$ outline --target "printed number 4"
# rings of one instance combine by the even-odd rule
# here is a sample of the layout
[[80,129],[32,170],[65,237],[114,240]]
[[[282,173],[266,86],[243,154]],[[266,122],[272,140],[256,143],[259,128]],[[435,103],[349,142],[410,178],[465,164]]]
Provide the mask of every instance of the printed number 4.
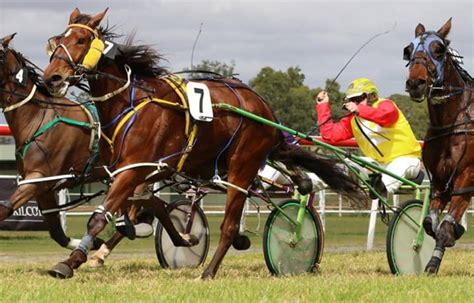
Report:
[[204,90],[200,88],[194,88],[194,91],[195,93],[200,95],[199,106],[199,112],[202,113],[203,113],[203,104]]
[[23,74],[24,72],[22,68],[16,75],[15,77],[18,81],[19,83],[23,83]]

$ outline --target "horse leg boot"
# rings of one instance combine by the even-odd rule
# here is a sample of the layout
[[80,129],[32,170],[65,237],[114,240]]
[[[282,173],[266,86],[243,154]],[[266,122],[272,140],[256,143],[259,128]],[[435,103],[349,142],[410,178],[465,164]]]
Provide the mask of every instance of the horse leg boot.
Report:
[[118,175],[112,184],[106,197],[102,205],[98,206],[94,213],[89,220],[87,227],[87,232],[76,249],[72,251],[68,259],[57,264],[47,272],[52,276],[58,278],[72,278],[74,270],[87,261],[87,255],[90,249],[93,245],[93,242],[96,237],[105,227],[112,218],[115,213],[126,205],[127,199],[133,192],[135,185],[133,182],[139,180],[138,171],[136,170],[127,170]]
[[454,246],[456,240],[460,238],[464,232],[464,227],[458,223],[468,206],[470,200],[470,196],[457,196],[452,198],[449,211],[448,211],[436,232],[436,245],[432,257],[425,268],[425,272],[432,274],[436,274],[438,272],[444,253],[445,248]]
[[[62,227],[60,219],[59,212],[55,212],[53,213],[42,213],[48,226],[49,233],[51,238],[55,241],[61,246],[67,248],[71,250],[75,249],[81,240],[68,237],[65,233]],[[36,196],[38,205],[41,210],[57,207],[57,204],[54,191],[49,191],[42,194]],[[94,242],[93,249],[98,249],[104,241],[98,237]]]
[[164,201],[159,198],[153,195],[151,199],[155,202],[156,215],[158,219],[161,223],[170,237],[174,245],[178,247],[190,247],[198,244],[199,240],[196,236],[189,234],[183,234],[178,232],[171,220],[165,205],[166,205]]

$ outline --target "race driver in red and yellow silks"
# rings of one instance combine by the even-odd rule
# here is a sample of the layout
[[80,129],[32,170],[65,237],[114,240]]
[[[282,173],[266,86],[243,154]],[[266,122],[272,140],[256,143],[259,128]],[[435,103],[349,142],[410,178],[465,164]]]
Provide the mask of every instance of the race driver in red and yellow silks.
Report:
[[[358,78],[351,83],[346,91],[346,102],[343,107],[352,113],[337,122],[333,122],[327,92],[322,91],[318,94],[316,108],[321,135],[323,139],[332,143],[354,137],[363,155],[374,160],[389,171],[404,178],[411,179],[418,177],[421,167],[421,148],[408,122],[405,117],[392,100],[379,98],[376,86],[369,80],[365,78]],[[400,181],[383,173],[382,181],[389,193],[395,192],[401,185]]]

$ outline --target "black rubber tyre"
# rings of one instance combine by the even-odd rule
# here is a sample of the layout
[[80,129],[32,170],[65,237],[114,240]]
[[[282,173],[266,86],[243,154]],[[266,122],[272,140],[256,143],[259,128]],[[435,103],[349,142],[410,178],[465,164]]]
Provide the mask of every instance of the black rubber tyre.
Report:
[[[210,237],[208,221],[204,213],[201,208],[197,205],[191,230],[191,234],[199,239],[199,243],[191,247],[178,247],[174,246],[170,238],[160,222],[157,225],[155,235],[155,249],[158,260],[160,264],[163,268],[169,268],[174,269],[186,267],[197,267],[203,264],[208,254]],[[183,199],[172,203],[168,205],[168,213],[175,227],[179,232],[184,233],[189,215],[191,211],[191,201],[187,199]]]
[[422,245],[416,250],[413,247],[413,243],[416,239],[418,227],[413,221],[408,218],[409,215],[414,221],[418,223],[422,214],[423,203],[419,200],[409,200],[400,207],[405,211],[398,211],[393,217],[388,227],[387,240],[386,246],[388,262],[392,273],[400,275],[413,275],[420,274],[424,272],[425,267],[431,258],[435,245],[435,240],[425,232]]
[[[295,244],[291,243],[293,238],[293,234],[295,230],[295,226],[276,208],[271,212],[266,222],[263,238],[263,250],[266,264],[270,272],[274,275],[295,275],[307,272],[314,272],[318,267],[321,260],[324,246],[324,234],[322,225],[318,214],[308,207],[306,207],[302,229],[302,239]],[[297,215],[300,205],[299,200],[286,200],[279,205],[283,212],[289,217],[296,221]]]

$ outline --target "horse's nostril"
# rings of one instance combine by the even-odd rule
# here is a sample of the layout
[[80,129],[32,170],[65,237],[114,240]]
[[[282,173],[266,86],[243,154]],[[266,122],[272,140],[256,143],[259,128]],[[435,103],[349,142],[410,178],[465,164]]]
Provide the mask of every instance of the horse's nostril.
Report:
[[48,85],[56,86],[62,83],[63,79],[63,77],[62,76],[58,74],[54,74],[48,79],[46,81]]
[[408,79],[406,82],[406,88],[409,89],[416,89],[426,84],[426,80],[419,78],[417,79]]

